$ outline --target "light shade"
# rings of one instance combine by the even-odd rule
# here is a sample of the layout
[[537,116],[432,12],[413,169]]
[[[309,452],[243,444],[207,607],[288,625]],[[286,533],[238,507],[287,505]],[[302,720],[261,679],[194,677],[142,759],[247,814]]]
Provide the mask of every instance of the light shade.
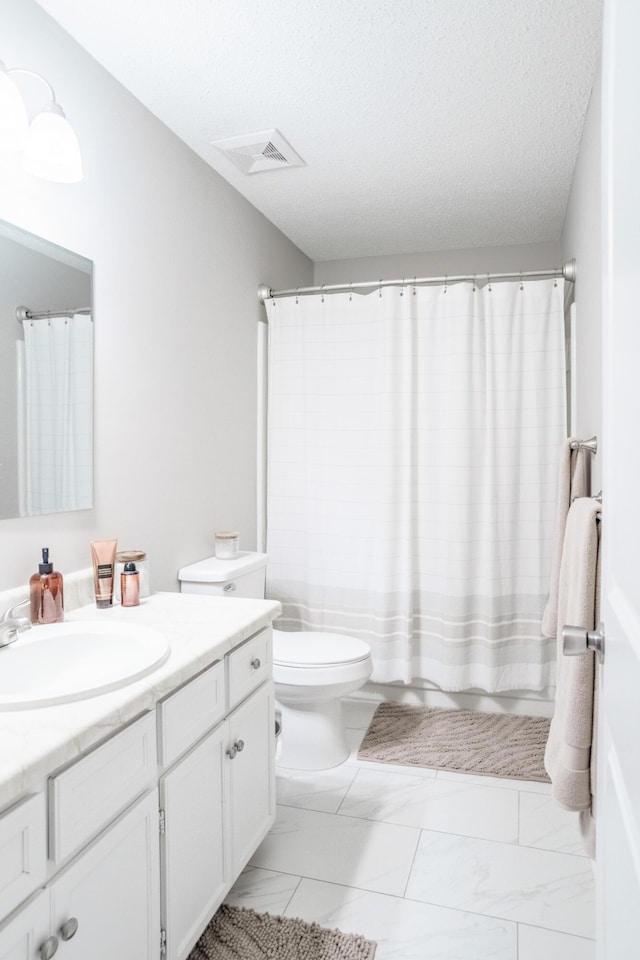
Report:
[[6,71],[3,65],[0,61],[0,150],[7,151],[17,151],[23,149],[28,138],[29,125],[27,111],[20,92]]
[[23,168],[37,177],[51,181],[69,183],[81,181],[83,175],[80,149],[75,133],[66,119],[63,111],[57,103],[52,102],[40,113],[35,116],[30,125],[28,138],[23,158]]

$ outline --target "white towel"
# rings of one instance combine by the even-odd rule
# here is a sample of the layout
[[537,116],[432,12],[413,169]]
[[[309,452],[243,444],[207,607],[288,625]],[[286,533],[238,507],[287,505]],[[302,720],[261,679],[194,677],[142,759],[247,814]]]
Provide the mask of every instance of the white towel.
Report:
[[590,454],[582,449],[571,450],[571,445],[576,438],[568,438],[563,444],[560,451],[558,476],[556,522],[554,549],[550,582],[549,597],[543,614],[541,630],[543,635],[549,637],[556,636],[558,604],[558,585],[567,517],[573,499],[588,496],[588,485],[587,459]]
[[545,753],[545,766],[552,782],[552,795],[560,805],[569,810],[578,811],[590,809],[592,803],[591,760],[594,731],[594,653],[590,651],[580,656],[564,656],[562,652],[562,629],[564,625],[578,626],[590,631],[594,629],[599,611],[599,527],[597,516],[602,506],[590,498],[575,500],[571,506],[567,518],[559,581],[557,630],[558,648],[556,703]]

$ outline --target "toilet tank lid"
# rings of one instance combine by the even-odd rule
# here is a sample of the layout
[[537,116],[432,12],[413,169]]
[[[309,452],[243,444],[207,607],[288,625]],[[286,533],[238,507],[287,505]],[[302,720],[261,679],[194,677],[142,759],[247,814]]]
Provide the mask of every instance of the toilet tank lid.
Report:
[[181,568],[178,573],[178,577],[181,582],[199,582],[204,583],[223,582],[265,567],[267,558],[266,553],[261,553],[245,551],[240,551],[237,557],[230,559],[221,559],[214,557],[209,557]]
[[350,636],[325,632],[273,630],[273,662],[283,665],[292,665],[313,667],[360,662],[370,657],[370,647],[364,640]]

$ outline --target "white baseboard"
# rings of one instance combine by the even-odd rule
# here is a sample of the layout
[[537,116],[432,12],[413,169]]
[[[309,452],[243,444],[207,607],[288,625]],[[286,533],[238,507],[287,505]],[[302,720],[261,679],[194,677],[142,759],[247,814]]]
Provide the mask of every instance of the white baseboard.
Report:
[[554,689],[550,688],[539,692],[529,691],[510,691],[505,694],[489,694],[483,691],[472,691],[461,693],[452,693],[425,686],[413,686],[402,684],[369,683],[351,695],[349,699],[373,702],[389,702],[454,709],[466,709],[484,712],[500,713],[546,717],[550,718],[553,714],[554,706]]

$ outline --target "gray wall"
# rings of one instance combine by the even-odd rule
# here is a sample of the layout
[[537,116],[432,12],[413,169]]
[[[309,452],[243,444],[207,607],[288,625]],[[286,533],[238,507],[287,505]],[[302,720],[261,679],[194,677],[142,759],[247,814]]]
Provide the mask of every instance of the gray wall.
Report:
[[255,293],[260,282],[287,287],[312,283],[312,264],[292,243],[147,111],[31,0],[3,0],[0,11],[3,62],[36,70],[50,81],[82,145],[85,179],[77,186],[46,183],[23,173],[15,157],[3,158],[0,173],[0,217],[94,260],[95,370],[95,509],[46,517],[0,521],[0,589],[27,583],[44,545],[49,546],[57,569],[63,573],[90,565],[90,539],[116,536],[122,549],[143,547],[149,553],[153,589],[176,589],[178,567],[213,553],[215,528],[239,528],[244,549],[256,543],[256,398],[257,322],[262,309]]
[[576,398],[574,427],[577,435],[584,438],[597,434],[600,440],[599,455],[592,459],[592,487],[596,492],[601,486],[603,449],[607,440],[602,435],[602,269],[601,98],[601,78],[599,72],[595,80],[573,179],[562,238],[562,249],[565,259],[576,258],[578,272],[575,287],[575,307],[576,315],[574,353],[575,358],[574,389]]
[[511,272],[553,268],[562,265],[560,243],[539,243],[535,244],[474,248],[466,250],[432,251],[424,253],[319,262],[314,266],[314,284],[344,283],[370,280],[436,276],[475,273],[479,276],[488,272]]

